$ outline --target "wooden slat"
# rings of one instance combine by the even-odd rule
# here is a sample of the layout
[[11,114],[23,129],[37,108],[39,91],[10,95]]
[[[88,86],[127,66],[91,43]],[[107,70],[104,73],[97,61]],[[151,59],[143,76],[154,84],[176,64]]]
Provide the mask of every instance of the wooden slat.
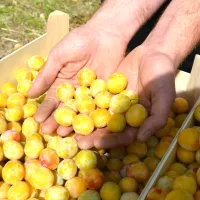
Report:
[[69,31],[69,15],[63,12],[59,11],[53,11],[49,16],[47,24],[47,47],[46,47],[49,52]]

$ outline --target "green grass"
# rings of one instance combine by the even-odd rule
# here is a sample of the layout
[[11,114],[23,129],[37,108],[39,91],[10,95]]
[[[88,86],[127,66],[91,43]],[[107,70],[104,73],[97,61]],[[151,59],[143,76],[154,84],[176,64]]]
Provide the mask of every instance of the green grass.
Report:
[[100,0],[0,0],[0,39],[1,37],[0,46],[0,58],[4,57],[13,51],[15,44],[19,43],[24,45],[38,37],[44,33],[46,29],[46,23],[48,16],[51,12],[55,10],[59,10],[68,13],[70,16],[70,30],[85,23],[90,19],[94,12],[99,8],[100,4]]

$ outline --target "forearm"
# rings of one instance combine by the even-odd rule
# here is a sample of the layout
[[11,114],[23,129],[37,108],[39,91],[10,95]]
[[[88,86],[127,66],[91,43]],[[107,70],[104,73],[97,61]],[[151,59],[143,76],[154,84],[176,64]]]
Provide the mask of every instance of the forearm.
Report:
[[105,30],[115,32],[115,33],[121,35],[128,42],[141,26],[151,17],[166,0],[150,0],[152,1],[146,0],[106,0],[100,9],[99,9],[88,23],[90,24],[94,24],[101,27],[102,27],[102,25]]
[[174,62],[176,67],[178,67],[184,59],[192,50],[196,46],[200,39],[200,4],[199,0],[173,0],[172,2],[165,11],[154,29],[150,34],[144,43],[148,47],[155,49],[156,48],[163,53],[167,54]]

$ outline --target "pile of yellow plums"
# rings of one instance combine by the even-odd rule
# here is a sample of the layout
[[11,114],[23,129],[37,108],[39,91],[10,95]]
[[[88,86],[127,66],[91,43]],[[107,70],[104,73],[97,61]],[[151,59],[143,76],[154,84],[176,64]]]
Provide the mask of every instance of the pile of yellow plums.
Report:
[[198,126],[200,121],[200,105],[198,105],[194,112],[194,119],[196,123],[195,126],[190,127],[192,128],[187,128],[180,132],[178,136],[178,146],[176,152],[176,158],[174,162],[170,165],[167,171],[157,182],[155,187],[151,189],[148,195],[147,200],[163,200],[161,199],[170,200],[200,200],[200,126]]
[[[169,146],[186,117],[189,108],[188,103],[185,99],[178,97],[174,102],[171,113],[165,126],[148,139],[147,143],[143,143],[136,141],[127,146],[123,146],[111,149],[91,149],[83,150],[79,148],[74,136],[78,134],[86,135],[90,134],[97,128],[107,127],[111,134],[116,133],[123,134],[123,131],[127,124],[133,127],[139,127],[147,117],[147,111],[139,102],[139,97],[132,91],[126,89],[128,82],[127,78],[121,73],[115,73],[110,76],[107,81],[97,78],[94,72],[87,68],[83,68],[78,74],[77,79],[80,85],[77,89],[71,83],[63,83],[57,89],[56,93],[57,97],[62,103],[53,114],[57,123],[63,126],[72,126],[74,131],[66,137],[62,137],[54,133],[46,135],[41,131],[41,125],[35,122],[33,117],[44,98],[45,94],[36,99],[31,99],[27,97],[27,93],[38,74],[45,64],[45,59],[40,56],[33,56],[28,60],[27,67],[17,71],[16,76],[17,85],[11,82],[6,82],[1,86],[0,101],[0,199],[5,200],[104,200],[136,200],[143,189],[146,183],[167,150]],[[182,160],[187,160],[186,145],[180,147],[180,155],[186,155]],[[190,154],[194,154],[195,147]],[[187,142],[193,142],[192,138]],[[173,175],[175,172],[169,172]]]
[[77,80],[80,85],[77,89],[72,84],[68,83],[64,83],[59,86],[56,91],[57,98],[64,104],[59,106],[55,112],[54,117],[57,123],[63,126],[72,126],[74,131],[79,134],[83,135],[87,135],[93,132],[96,128],[100,128],[107,127],[110,132],[119,133],[123,132],[127,124],[133,127],[139,127],[147,117],[147,112],[143,105],[138,104],[139,100],[138,96],[134,92],[130,90],[126,90],[128,82],[126,76],[121,73],[117,72],[113,74],[109,77],[107,81],[102,79],[98,79],[95,73],[91,69],[87,68],[82,68],[84,69],[80,70],[77,76]]

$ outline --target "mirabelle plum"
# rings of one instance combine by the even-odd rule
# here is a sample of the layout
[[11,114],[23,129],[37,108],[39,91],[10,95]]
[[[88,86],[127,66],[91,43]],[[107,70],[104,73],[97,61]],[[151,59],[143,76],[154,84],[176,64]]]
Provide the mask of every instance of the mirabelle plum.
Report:
[[15,78],[16,78],[17,82],[22,82],[24,80],[30,80],[31,81],[33,77],[32,78],[32,74],[30,70],[26,68],[22,68],[18,70],[17,70]]
[[25,104],[22,108],[24,112],[24,118],[32,117],[36,112],[37,110],[37,106],[31,103],[26,103],[28,104]]
[[118,184],[121,179],[121,176],[119,172],[117,171],[106,171],[105,170],[104,175],[105,182],[111,182],[109,181],[114,182]]
[[78,198],[85,190],[86,192],[86,184],[84,180],[82,178],[78,177],[75,177],[69,180],[65,183],[65,186],[68,190],[70,194],[70,197],[74,198]]
[[176,135],[179,129],[175,127],[173,127],[168,134],[168,136],[170,136],[174,138]]
[[93,190],[87,190],[83,192],[78,198],[78,200],[101,200],[100,196],[98,192]]
[[109,157],[113,158],[117,158],[120,159],[124,158],[124,157],[126,154],[126,148],[123,146],[119,147],[113,148],[109,150]]
[[28,80],[24,80],[20,82],[19,82],[17,86],[17,91],[22,94],[26,97],[28,96],[28,92],[32,85],[32,81]]
[[167,151],[170,145],[170,142],[163,142],[159,141],[161,142],[155,147],[155,155],[160,159],[162,159],[165,154]]
[[180,128],[187,117],[187,114],[180,114],[176,116],[175,119],[175,126],[178,128]]
[[114,94],[117,94],[123,91],[126,87],[128,83],[127,77],[124,74],[117,72],[113,74],[108,78],[107,83],[107,85],[108,91]]
[[[42,139],[43,137],[44,141],[48,143],[51,139],[52,141],[52,137],[53,139],[56,135],[57,137],[57,133],[55,133],[55,132],[50,134],[46,134],[42,133],[42,132],[40,129],[39,134],[41,137]],[[34,135],[33,133],[32,135]]]
[[128,110],[125,115],[127,123],[131,126],[133,127],[137,127],[141,126],[141,125],[147,117],[147,115],[148,115],[146,110],[144,106],[140,104],[135,104],[131,106]]
[[71,126],[72,124],[72,122],[76,115],[76,112],[72,109],[66,106],[61,106],[57,108],[54,114],[54,117],[57,123],[63,126]]
[[97,94],[98,93],[103,91],[107,91],[107,85],[105,81],[101,79],[97,79],[93,81],[90,87],[91,94],[94,98]]
[[76,106],[78,111],[83,114],[89,114],[93,111],[95,110],[95,101],[91,96],[87,95],[83,95],[82,97],[77,99],[76,102]]
[[184,113],[188,111],[189,107],[187,100],[183,98],[179,97],[177,98],[176,98],[174,102],[172,107],[172,111],[179,114],[182,113]]
[[200,200],[200,190],[199,190],[195,193],[194,198],[194,200]]
[[100,188],[104,182],[104,175],[99,169],[95,168],[93,169],[81,170],[79,171],[78,176],[82,178],[86,183],[86,187],[90,189],[96,190]]
[[152,157],[156,156],[155,153],[155,148],[149,148],[147,152],[147,157],[151,157],[154,156]]
[[76,105],[76,100],[74,99],[70,99],[64,103],[64,106],[66,106],[72,109],[76,112],[78,111]]
[[57,171],[58,173],[63,179],[68,180],[74,177],[75,177],[75,176],[77,172],[77,167],[74,161],[75,160],[69,159],[65,159],[59,163]]
[[126,124],[126,120],[123,114],[117,114],[118,113],[111,115],[111,116],[107,124],[108,130],[115,133],[122,132],[123,132],[124,128],[125,130]]
[[172,118],[168,118],[166,125],[155,133],[155,135],[157,138],[161,138],[167,135],[168,135],[168,134],[173,127],[175,127],[175,122]]
[[109,108],[111,99],[113,95],[107,91],[102,91],[104,92],[99,92],[95,97],[95,101],[96,105],[100,108]]
[[158,158],[154,157],[149,157],[145,159],[144,162],[147,166],[150,171],[153,172],[156,168],[160,161]]
[[29,68],[31,68],[33,70],[37,70],[38,71],[42,69],[45,64],[45,61],[41,56],[35,55],[33,56],[30,58],[29,57],[28,64]]
[[84,86],[81,86],[77,88],[75,92],[75,97],[76,101],[77,99],[82,97],[83,96],[88,95],[92,94],[91,93],[90,89]]
[[37,99],[35,99],[27,98],[27,99],[26,103],[30,103],[35,105],[35,106],[39,107],[40,104]]
[[126,170],[126,173],[128,177],[132,177],[133,178],[138,182],[141,183],[139,182],[144,182],[149,176],[149,171],[147,165],[142,162],[137,162],[139,163],[134,163],[128,166]]
[[39,126],[39,124],[35,122],[34,118],[33,117],[29,117],[25,119],[22,125],[22,131],[25,136],[27,136],[38,132]]
[[19,93],[15,93],[10,96],[9,97],[7,100],[7,106],[8,108],[21,107],[26,103],[26,99],[25,99],[24,95],[23,95]]
[[134,104],[138,104],[139,100],[139,98],[137,94],[131,90],[124,90],[121,92],[119,93],[127,96],[128,96],[131,101],[132,106]]
[[7,129],[7,124],[6,120],[0,117],[0,134],[4,133]]
[[177,152],[177,156],[180,161],[186,164],[190,164],[194,162],[195,158],[195,153],[191,151],[189,151],[181,147],[178,147]]
[[157,187],[164,190],[164,191],[168,193],[172,190],[173,184],[174,179],[173,181],[173,179],[167,176],[162,176],[164,177],[159,178],[156,184]]
[[195,157],[195,158],[198,164],[199,163],[200,165],[200,148],[197,152],[196,150]]
[[80,70],[77,76],[78,81],[81,86],[86,86],[86,87],[90,86],[95,79],[96,79],[96,75],[91,69],[87,68],[84,68]]
[[170,170],[175,171],[180,175],[183,175],[186,171],[187,170],[185,166],[183,164],[179,163],[174,163],[170,165],[169,170],[170,172]]
[[2,181],[0,183],[0,199],[7,199],[8,196],[8,192],[11,186],[8,184]]
[[149,137],[147,141],[147,147],[150,148],[155,148],[158,143],[159,143],[159,139],[156,137],[152,135],[152,136]]
[[102,128],[106,126],[111,117],[111,116],[108,110],[104,109],[98,109],[94,110],[93,112],[91,112],[90,116],[93,120],[96,128]]
[[40,190],[45,190],[49,188],[53,185],[54,181],[54,175],[52,171],[47,168],[40,165],[36,163],[37,164],[31,165],[33,166],[32,169],[30,163],[30,168],[27,172],[27,165],[26,168],[26,173],[29,173],[26,176],[27,180],[31,185],[33,187]]
[[39,160],[37,159],[31,159],[27,160],[24,164],[26,172],[25,176],[25,180],[26,180],[31,177],[33,172],[34,172],[37,167],[41,166]]
[[23,165],[20,161],[14,160],[10,161],[8,161],[5,165],[2,170],[2,177],[4,181],[8,184],[13,184],[17,182],[22,180],[24,178],[25,174],[25,170]]
[[39,73],[39,72],[35,70],[31,70],[33,82],[35,80]]
[[24,154],[24,150],[22,145],[16,141],[12,140],[6,140],[8,141],[4,141],[3,148],[3,150],[5,157],[11,160],[15,160],[16,158],[16,160],[22,158],[22,157]]
[[146,200],[165,200],[166,194],[166,192],[162,189],[155,187],[151,189],[148,194]]
[[135,154],[140,158],[144,158],[147,153],[147,145],[144,143],[138,142],[140,141],[136,141],[131,144],[127,146],[127,151],[130,155],[131,153]]
[[30,190],[29,186],[26,182],[20,181],[18,182],[17,182],[11,186],[8,192],[8,199],[11,200],[27,200],[30,194]]
[[69,193],[67,189],[65,187],[61,186],[53,186],[49,188],[45,191],[45,200],[68,200],[69,198]]
[[97,157],[97,168],[101,169],[102,171],[106,166],[108,158],[104,155],[101,155],[97,153],[96,155]]
[[128,177],[124,177],[126,178],[121,179],[119,183],[119,186],[121,190],[121,192],[125,193],[126,192],[135,192],[137,189],[137,183],[135,179]]
[[21,138],[20,134],[15,131],[11,130],[9,130],[5,131],[3,134],[2,132],[1,138],[2,142],[6,141],[7,140],[14,140],[18,142],[19,142]]
[[58,156],[55,150],[49,148],[45,148],[45,150],[44,148],[40,154],[39,160],[40,160],[41,165],[48,168],[52,170],[55,170],[57,167],[59,163],[59,161],[60,161]]
[[167,171],[165,175],[166,176],[167,176],[173,179],[173,180],[177,178],[180,174],[176,171],[170,170],[171,171]]
[[120,199],[121,200],[138,200],[139,196],[137,193],[133,192],[125,192],[127,193],[123,193]]
[[10,121],[18,121],[22,119],[23,117],[23,111],[22,109],[18,107],[13,107],[15,108],[8,108],[6,111],[5,115],[7,120]]
[[171,109],[170,111],[169,118],[170,118],[174,119],[176,115],[175,114]]
[[197,171],[196,176],[198,185],[200,186],[200,167]]
[[7,129],[10,130],[12,130],[18,133],[19,135],[21,132],[21,126],[19,122],[9,122],[7,125]]
[[[28,182],[26,182],[29,185],[29,188],[30,188],[30,195],[29,195],[30,199],[32,200],[33,197],[33,200],[35,199],[34,197],[38,197],[39,194],[39,190],[32,187]],[[36,200],[37,200],[37,199]]]
[[181,147],[187,150],[191,151],[195,151],[199,149],[200,148],[199,139],[199,133],[197,129],[193,128],[187,128],[182,131],[181,132],[178,137],[178,142]]
[[16,85],[15,85],[11,82],[5,82],[2,86],[2,93],[9,97],[11,95],[17,92],[17,88]]
[[129,97],[125,95],[121,94],[116,94],[118,95],[115,95],[111,98],[110,103],[110,108],[113,113],[125,113],[129,108],[131,104]]
[[179,190],[174,190],[168,194],[165,199],[166,200],[176,200],[174,199],[179,200],[194,200],[193,196],[188,192],[187,191]]
[[88,169],[95,168],[97,164],[97,158],[94,152],[90,150],[82,150],[76,155],[75,160],[76,164],[78,168],[84,170]]
[[74,131],[79,134],[84,135],[89,135],[94,129],[94,122],[91,117],[88,116],[83,114],[79,114],[75,116],[72,124],[73,126]]
[[68,100],[73,98],[75,94],[75,89],[73,85],[69,83],[64,83],[60,85],[59,85],[56,90],[56,95],[58,99],[62,102],[64,102],[68,101]]
[[123,159],[122,161],[124,166],[128,165],[132,163],[135,163],[140,161],[139,157],[135,154],[133,153],[129,154],[127,154]]
[[43,140],[41,135],[37,133],[32,133],[34,134],[28,135],[26,137],[26,141],[31,140],[40,140],[42,143]]
[[196,170],[197,171],[200,166],[200,164],[197,162],[195,162],[191,164],[188,166],[188,169]]
[[78,150],[78,145],[76,140],[72,137],[66,137],[61,139],[60,138],[58,146],[56,148],[56,152],[59,157],[64,159],[66,158],[70,158],[74,157],[77,154]]
[[194,178],[196,181],[196,173],[198,169],[188,169],[185,174],[185,176],[188,176]]
[[6,107],[7,103],[7,96],[5,94],[1,93],[0,94],[0,108],[2,108]]
[[107,163],[107,167],[109,170],[113,170],[120,171],[123,166],[123,164],[121,160],[117,158],[110,158]]
[[40,154],[44,148],[44,145],[42,141],[40,140],[27,140],[24,148],[25,155],[28,156],[28,157],[33,159],[34,158],[39,158]]
[[194,114],[194,118],[198,121],[200,121],[200,103],[195,109]]
[[194,178],[189,176],[183,175],[178,177],[174,180],[173,185],[173,189],[176,190],[181,190],[186,191],[193,195],[196,193],[197,189],[197,184]]
[[57,170],[55,170],[54,173],[55,181],[54,179],[54,184],[52,185],[60,185],[60,186],[64,185],[64,179],[59,175]]
[[63,139],[59,136],[55,136],[48,142],[47,147],[53,149],[53,150],[57,150],[58,145],[59,147],[60,140]]
[[116,183],[112,182],[108,182],[104,183],[100,190],[100,195],[102,200],[120,200],[121,194],[120,188]]

